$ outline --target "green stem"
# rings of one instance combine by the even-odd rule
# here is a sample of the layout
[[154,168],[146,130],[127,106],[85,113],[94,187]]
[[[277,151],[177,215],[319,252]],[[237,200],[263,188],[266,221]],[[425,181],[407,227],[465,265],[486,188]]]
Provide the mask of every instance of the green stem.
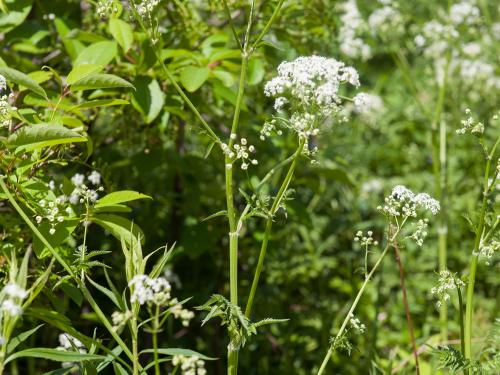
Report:
[[[398,228],[393,235],[389,238],[385,247],[382,253],[378,259],[370,272],[366,277],[345,318],[337,334],[334,339],[334,342],[338,340],[343,334],[351,317],[359,302],[368,284],[376,270],[377,270],[399,232],[400,228],[398,225]],[[333,353],[334,347],[332,344],[324,358],[320,368],[317,375],[323,374],[331,356]]]
[[475,280],[478,261],[478,253],[485,225],[485,218],[487,210],[489,186],[489,179],[491,163],[497,147],[500,141],[500,137],[499,137],[492,149],[491,153],[487,156],[487,160],[484,177],[483,186],[483,196],[479,220],[475,235],[474,247],[471,255],[470,264],[470,271],[468,281],[466,299],[465,324],[464,339],[465,337],[465,346],[464,357],[470,360],[472,357],[472,334],[473,312],[473,304]]
[[102,323],[125,353],[133,361],[133,355],[127,346],[116,332],[114,331],[112,326],[106,316],[99,307],[84,284],[80,282],[76,275],[71,268],[55,249],[51,245],[36,227],[18,204],[7,187],[4,181],[5,176],[0,176],[0,186],[4,192],[7,198],[32,231],[48,249],[53,257],[58,261],[65,270],[78,284],[83,295],[95,312]]
[[464,316],[463,303],[463,299],[461,291],[460,286],[455,284],[456,286],[458,296],[459,308],[459,319],[460,333],[461,351],[463,355],[465,353],[465,349],[464,328]]
[[138,375],[139,373],[140,366],[138,356],[138,333],[137,318],[135,315],[131,320],[131,329],[132,343],[133,365],[133,375]]
[[[153,48],[156,58],[168,79],[180,96],[200,122],[202,126],[214,142],[221,144],[219,137],[215,134],[208,124],[204,119],[195,106],[187,96],[177,82],[174,76],[165,64],[161,56],[161,52],[159,49],[159,44],[155,44]],[[144,32],[150,37],[150,34],[147,27],[144,23],[140,15],[138,14],[136,6],[135,1],[131,1],[131,8],[133,13],[136,20],[140,25]]]
[[281,8],[284,2],[284,0],[279,0],[279,1],[274,10],[273,13],[263,29],[255,41],[250,49],[251,54],[256,48],[257,48],[259,43],[269,30],[278,15]]
[[245,311],[245,316],[249,318],[251,314],[253,304],[261,273],[263,268],[264,260],[266,255],[268,243],[271,233],[273,222],[273,216],[278,209],[292,179],[297,162],[305,146],[305,140],[303,137],[299,142],[299,146],[293,157],[291,164],[280,188],[274,200],[270,210],[268,220],[267,218],[263,242],[262,243],[257,265],[247,303]]
[[153,327],[152,338],[154,354],[155,370],[155,375],[160,375],[159,357],[158,354],[158,336],[157,338],[159,327],[159,305],[156,305],[155,316],[155,318],[153,322]]

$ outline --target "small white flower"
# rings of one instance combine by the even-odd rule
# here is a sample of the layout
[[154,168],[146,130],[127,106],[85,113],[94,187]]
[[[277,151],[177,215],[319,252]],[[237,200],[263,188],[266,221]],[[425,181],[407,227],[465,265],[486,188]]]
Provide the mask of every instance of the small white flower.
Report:
[[1,305],[1,309],[4,313],[9,315],[12,317],[16,317],[21,315],[22,313],[22,308],[18,304],[11,300],[8,299],[3,301]]
[[91,172],[87,178],[93,185],[99,185],[101,181],[101,175],[95,170]]
[[86,177],[82,174],[76,173],[71,179],[71,181],[75,187],[79,187],[83,185],[85,178]]

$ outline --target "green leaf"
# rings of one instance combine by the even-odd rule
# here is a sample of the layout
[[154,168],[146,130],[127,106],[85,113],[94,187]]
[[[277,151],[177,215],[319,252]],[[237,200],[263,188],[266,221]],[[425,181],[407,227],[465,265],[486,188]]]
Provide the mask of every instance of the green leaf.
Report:
[[23,342],[39,329],[39,328],[43,326],[43,324],[41,324],[36,327],[30,330],[21,333],[17,336],[9,340],[6,351],[7,351],[7,354],[11,353],[17,346]]
[[71,87],[72,91],[77,91],[93,89],[115,88],[124,87],[131,88],[135,87],[129,82],[115,75],[109,74],[92,74],[81,79],[74,83]]
[[76,106],[72,107],[72,109],[87,109],[91,108],[104,107],[120,105],[126,105],[130,104],[129,101],[121,99],[102,99],[100,100],[94,100],[87,102],[82,103]]
[[23,23],[32,8],[33,0],[5,0],[4,3],[5,7],[9,10],[5,13],[0,13],[0,33],[6,33],[15,27]]
[[123,217],[117,215],[111,214],[96,214],[90,219],[94,222],[102,227],[109,232],[115,237],[120,240],[123,238],[126,243],[129,244],[139,239],[144,240],[144,235],[142,231],[138,226],[134,224],[129,220]]
[[123,307],[119,300],[112,291],[105,287],[92,280],[89,276],[87,278],[91,284],[104,294],[115,304],[118,309],[122,309]]
[[20,358],[28,357],[35,358],[41,358],[43,359],[61,362],[80,362],[90,360],[102,360],[106,357],[99,355],[60,350],[51,348],[32,348],[21,351],[15,353],[8,357],[5,361],[5,364],[15,359]]
[[66,79],[66,81],[67,85],[71,85],[87,76],[98,72],[103,69],[103,65],[91,64],[83,64],[73,68],[68,75]]
[[154,121],[156,117],[160,114],[165,102],[165,96],[157,80],[147,76],[139,76],[135,79],[134,84],[136,90],[133,94],[132,104],[142,115],[146,123],[148,124]]
[[248,76],[247,81],[248,85],[255,85],[261,82],[264,77],[265,72],[264,61],[261,59],[251,59],[249,63],[248,72]]
[[63,144],[81,142],[86,142],[87,138],[73,131],[62,126],[45,124],[36,124],[38,125],[25,126],[17,131],[8,138],[8,145],[13,146],[17,146],[17,150],[30,151],[40,148]]
[[83,49],[73,63],[73,66],[78,66],[84,64],[91,64],[100,65],[104,66],[108,64],[114,59],[117,54],[117,47],[116,42],[112,41],[101,41],[90,45]]
[[133,33],[130,24],[119,19],[115,18],[111,18],[109,21],[109,30],[111,34],[121,47],[125,53],[131,48],[133,41]]
[[[177,348],[161,348],[157,349],[157,354],[170,355],[168,356],[182,355],[187,357],[196,356],[203,360],[215,360],[218,358],[209,357],[195,351],[189,349]],[[138,354],[153,353],[154,353],[154,349],[147,349],[142,351]]]
[[0,67],[0,75],[4,76],[8,81],[15,83],[20,86],[22,86],[41,96],[46,97],[45,90],[33,79],[27,75],[17,70],[7,67]]
[[150,196],[139,193],[135,191],[123,190],[124,191],[119,191],[108,194],[97,201],[94,207],[99,209],[100,207],[114,205],[122,203],[140,199],[152,199]]
[[202,86],[204,82],[208,79],[210,73],[210,69],[206,67],[202,67],[188,66],[181,71],[180,76],[180,81],[187,91],[191,92],[195,91]]

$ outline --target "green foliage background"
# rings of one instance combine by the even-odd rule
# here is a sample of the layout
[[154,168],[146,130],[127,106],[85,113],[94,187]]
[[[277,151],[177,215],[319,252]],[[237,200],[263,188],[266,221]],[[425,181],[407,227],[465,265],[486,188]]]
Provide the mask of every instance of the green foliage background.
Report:
[[[416,98],[432,113],[439,92],[429,62],[411,45],[411,27],[421,24],[445,9],[432,1],[400,2],[409,29],[389,41],[373,40],[374,56],[365,62],[351,61],[340,53],[337,39],[340,15],[337,1],[330,0],[288,1],[250,64],[247,90],[240,122],[241,135],[257,146],[259,165],[235,174],[240,188],[250,196],[257,179],[296,149],[292,134],[262,142],[259,138],[259,129],[272,112],[272,102],[262,94],[264,82],[274,76],[279,62],[303,55],[324,55],[345,61],[359,69],[362,89],[382,96],[387,111],[371,123],[354,117],[346,123],[330,124],[313,142],[319,146],[316,165],[302,158],[293,183],[294,195],[277,217],[254,313],[255,318],[289,318],[288,323],[269,326],[240,353],[241,374],[309,374],[316,369],[362,280],[363,252],[352,240],[356,231],[372,229],[381,241],[385,223],[375,209],[394,185],[403,183],[416,191],[435,193],[431,123],[416,103]],[[69,151],[69,162],[49,163],[36,170],[32,176],[42,180],[69,178],[75,173],[95,169],[103,175],[106,191],[133,189],[154,198],[134,203],[129,218],[145,232],[145,247],[151,251],[166,244],[177,244],[169,269],[179,281],[173,284],[180,299],[192,296],[191,307],[203,304],[213,292],[228,295],[228,241],[225,217],[202,220],[224,208],[224,160],[218,149],[205,157],[210,142],[157,64],[149,41],[124,11],[119,23],[99,18],[91,1],[45,0],[5,2],[14,14],[12,21],[0,16],[0,63],[29,74],[47,65],[63,76],[87,59],[106,66],[104,71],[130,81],[135,88],[76,92],[67,102],[109,97],[127,99],[132,104],[85,110],[80,120],[92,142],[92,154],[79,146]],[[177,1],[160,6],[163,57],[205,119],[215,127],[216,133],[228,136],[241,60],[220,1]],[[482,154],[474,141],[455,135],[466,106],[486,121],[499,109],[498,92],[480,92],[479,100],[471,101],[464,86],[457,79],[446,98],[444,116],[448,126],[449,269],[466,270],[473,238],[464,215],[473,215],[481,198]],[[381,373],[402,364],[401,373],[413,373],[410,348],[397,269],[393,256],[386,259],[361,303],[357,315],[367,326],[367,334],[353,338],[358,349],[351,354],[337,353],[329,373],[356,374]],[[435,225],[431,222],[431,234],[422,248],[409,244],[403,250],[409,298],[418,344],[435,343],[439,330],[438,312],[429,291],[437,280],[438,254]],[[164,346],[189,347],[213,357],[224,358],[227,344],[224,330],[213,321],[202,327],[200,315],[187,329],[172,325],[161,339]],[[475,337],[485,337],[500,309],[498,258],[489,267],[480,266],[476,282],[476,304]],[[92,337],[95,320],[76,290],[58,288],[38,299],[37,304],[68,316],[77,329]],[[263,219],[249,220],[240,241],[240,298],[245,298],[249,290],[264,229]],[[4,256],[13,247],[20,255],[33,238],[14,213],[2,205],[0,220]],[[102,257],[114,279],[125,284],[118,241],[93,224],[88,248],[112,252]],[[48,324],[27,342],[28,346],[56,347],[57,334]],[[238,0],[229,1],[236,29],[243,31],[249,4]],[[273,11],[274,1],[258,1],[256,30],[260,30]],[[39,360],[19,363],[20,373],[37,373],[51,369],[50,363]],[[399,53],[407,59],[417,93],[412,92],[396,62]],[[437,361],[432,355],[422,354],[422,373],[436,373]],[[450,338],[458,338],[457,316],[450,307]],[[498,21],[497,2],[483,1],[492,19]],[[209,373],[224,374],[224,359],[210,364]],[[29,94],[18,98],[18,107],[35,105]],[[360,10],[367,13],[378,5],[359,1]],[[21,326],[31,328],[35,319],[27,314]],[[278,173],[265,188],[270,193],[279,180]],[[46,83],[48,95],[58,95],[55,85]],[[70,258],[71,240],[60,249]],[[35,261],[33,267],[44,267],[48,258]],[[91,44],[95,49],[82,57],[81,51]],[[245,204],[244,194],[238,194],[238,207]],[[79,228],[72,236],[78,241],[84,228]],[[496,137],[499,129],[492,126],[489,136]],[[103,273],[96,269],[94,279],[103,279]]]

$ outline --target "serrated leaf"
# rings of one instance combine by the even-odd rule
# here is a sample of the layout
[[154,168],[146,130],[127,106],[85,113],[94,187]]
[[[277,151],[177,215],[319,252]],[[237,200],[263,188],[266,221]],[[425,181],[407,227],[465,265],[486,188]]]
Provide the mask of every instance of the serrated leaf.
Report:
[[70,351],[66,351],[50,348],[32,348],[17,352],[8,357],[5,361],[5,364],[15,359],[28,357],[35,358],[42,358],[48,360],[60,362],[80,362],[90,360],[102,360],[106,358],[104,356],[92,354],[75,352]]
[[78,66],[84,64],[93,64],[100,65],[104,66],[110,63],[115,57],[117,53],[117,47],[116,42],[112,41],[101,41],[90,45],[83,49],[73,63],[73,66]]
[[147,76],[138,76],[134,81],[134,85],[136,89],[133,94],[132,104],[142,115],[147,124],[153,122],[160,113],[165,103],[165,96],[157,80]]
[[73,131],[62,126],[43,124],[39,124],[37,125],[25,126],[17,131],[9,137],[7,142],[9,146],[17,146],[17,150],[31,151],[40,148],[63,144],[81,142],[86,142],[87,138]]
[[33,79],[27,75],[17,70],[7,67],[0,67],[0,75],[4,76],[8,81],[15,83],[20,86],[22,86],[37,94],[41,96],[46,97],[45,90]]
[[121,191],[113,192],[99,199],[94,206],[96,208],[113,205],[120,204],[126,202],[142,199],[153,199],[149,196],[135,191],[127,190],[123,190]]
[[103,69],[103,65],[91,64],[83,64],[75,67],[71,70],[66,79],[66,84],[71,85],[89,75],[97,73]]
[[180,81],[187,91],[191,92],[195,91],[202,86],[204,82],[208,79],[210,73],[210,69],[206,67],[201,67],[189,66],[181,70],[180,77]]
[[121,47],[125,53],[131,48],[133,41],[133,33],[130,24],[119,19],[115,18],[111,18],[109,21],[109,30],[111,34]]
[[115,75],[109,74],[92,74],[81,79],[74,83],[71,87],[72,91],[78,91],[94,89],[99,89],[118,88],[122,87],[133,88],[135,87],[129,82]]
[[[189,349],[177,348],[160,348],[155,351],[159,354],[168,355],[170,356],[181,355],[188,357],[196,356],[203,360],[215,360],[218,358],[209,357],[195,351]],[[155,349],[148,349],[141,351],[140,354],[150,353],[154,353]]]

